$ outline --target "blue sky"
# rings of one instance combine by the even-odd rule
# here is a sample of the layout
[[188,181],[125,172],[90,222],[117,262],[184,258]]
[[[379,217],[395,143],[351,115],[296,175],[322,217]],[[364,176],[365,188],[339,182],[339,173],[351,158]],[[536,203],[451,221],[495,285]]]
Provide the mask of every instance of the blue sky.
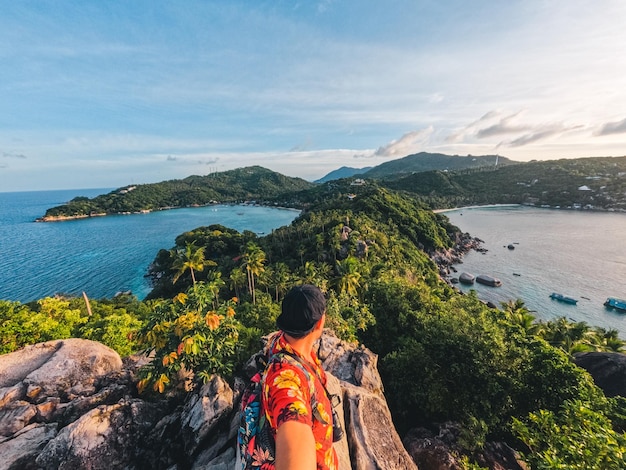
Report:
[[620,0],[485,1],[367,0],[250,1],[136,0],[130,1],[0,0],[0,191],[111,187],[154,182],[255,164],[312,181],[341,166],[365,167],[421,151],[464,155],[499,154],[518,161],[626,155],[626,3]]

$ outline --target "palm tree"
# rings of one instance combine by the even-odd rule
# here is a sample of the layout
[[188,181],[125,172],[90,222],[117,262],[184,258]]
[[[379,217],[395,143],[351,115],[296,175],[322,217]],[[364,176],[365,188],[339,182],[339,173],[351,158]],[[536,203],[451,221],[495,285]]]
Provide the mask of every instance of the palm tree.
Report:
[[501,303],[503,310],[507,315],[510,321],[514,324],[521,326],[527,333],[536,334],[539,329],[539,324],[535,322],[535,317],[527,308],[521,299],[514,300],[516,301],[511,300]]
[[173,284],[175,284],[188,269],[191,273],[192,280],[194,287],[196,284],[195,271],[203,271],[206,266],[216,266],[216,263],[210,260],[205,260],[205,247],[196,247],[193,242],[191,243],[187,243],[184,249],[171,250],[170,253],[174,260],[172,267],[177,271],[173,278]]
[[246,274],[241,268],[236,268],[231,271],[229,278],[230,283],[230,287],[234,290],[237,297],[240,297],[240,289],[245,285],[246,281]]
[[279,296],[287,292],[288,287],[291,283],[291,273],[288,266],[282,262],[278,262],[274,267],[274,276],[275,298],[277,303],[279,300]]
[[258,276],[264,269],[263,263],[266,261],[265,254],[258,245],[253,242],[249,242],[246,246],[246,251],[243,256],[245,266],[248,277],[248,282],[249,290],[252,296],[253,304],[256,304],[255,287],[255,276]]
[[349,257],[336,263],[338,275],[336,280],[339,293],[345,293],[352,297],[356,297],[360,286],[361,273],[357,271],[358,262],[356,258],[352,257]]
[[224,287],[225,283],[221,276],[223,274],[219,271],[212,271],[210,276],[208,276],[207,281],[207,286],[208,290],[212,293],[213,299],[213,304],[214,310],[218,308],[219,293],[222,287]]

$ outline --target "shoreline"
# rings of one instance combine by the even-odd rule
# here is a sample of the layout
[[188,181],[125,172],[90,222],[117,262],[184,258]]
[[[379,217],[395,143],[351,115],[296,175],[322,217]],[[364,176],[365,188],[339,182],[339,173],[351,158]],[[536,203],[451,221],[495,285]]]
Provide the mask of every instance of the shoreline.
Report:
[[218,202],[213,202],[201,205],[179,206],[167,206],[154,209],[145,209],[133,212],[96,213],[90,214],[84,214],[69,216],[44,216],[36,218],[33,222],[41,222],[45,223],[52,222],[59,222],[92,218],[97,217],[132,215],[139,215],[168,210],[185,209],[192,209],[223,205],[224,206],[251,206],[266,207],[275,209],[302,212],[302,210],[295,207],[282,206],[276,205],[257,203],[252,203],[245,201],[240,203]]
[[441,209],[435,209],[431,212],[438,213],[442,213],[460,210],[466,210],[480,208],[480,209],[485,208],[513,207],[525,206],[524,204],[513,203],[509,204],[497,204],[477,205],[457,207],[453,208]]
[[604,213],[609,213],[626,214],[626,209],[614,209],[610,208],[608,209],[595,207],[591,208],[583,207],[560,207],[552,206],[546,207],[520,203],[512,203],[508,204],[495,204],[475,205],[441,209],[433,209],[432,212],[437,214],[461,210],[483,209],[494,208],[517,207],[526,207],[535,209],[539,209],[561,211],[597,212]]

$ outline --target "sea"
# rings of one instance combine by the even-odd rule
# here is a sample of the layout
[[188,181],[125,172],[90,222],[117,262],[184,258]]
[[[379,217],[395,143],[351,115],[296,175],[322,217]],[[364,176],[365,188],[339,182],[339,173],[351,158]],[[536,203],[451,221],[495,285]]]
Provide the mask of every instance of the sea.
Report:
[[[466,208],[443,212],[461,230],[484,241],[485,253],[473,251],[465,255],[462,263],[454,266],[457,271],[452,277],[467,272],[476,276],[482,274],[498,278],[503,282],[501,287],[492,287],[476,284],[470,286],[456,284],[464,292],[474,289],[480,299],[498,304],[520,298],[539,320],[550,320],[565,317],[571,320],[618,331],[622,339],[626,339],[626,314],[606,309],[603,304],[608,297],[626,298],[626,213],[617,213],[546,209],[523,206],[496,206],[490,207]],[[552,292],[572,297],[578,300],[576,305],[567,304],[550,298]]]
[[202,226],[221,224],[239,231],[250,230],[261,236],[279,227],[290,224],[299,214],[298,210],[250,205],[215,205],[158,211],[142,214],[118,215],[58,222],[35,222],[36,218],[43,216],[48,208],[63,204],[77,196],[95,197],[113,189],[90,189],[0,193],[0,299],[24,303],[57,294],[81,295],[83,291],[91,298],[109,298],[120,292],[130,291],[141,300],[152,290],[145,273],[160,249],[169,249],[175,246],[175,238],[183,232]]
[[[0,299],[27,302],[60,293],[78,295],[84,292],[91,298],[111,297],[119,292],[130,291],[140,299],[145,298],[151,288],[145,274],[159,250],[173,248],[177,235],[200,226],[219,224],[239,230],[250,230],[262,236],[281,226],[290,224],[299,214],[297,210],[250,205],[216,205],[159,211],[143,214],[119,215],[50,223],[35,222],[47,209],[64,203],[77,196],[95,197],[112,189],[93,189],[0,193]],[[462,230],[484,241],[485,253],[472,251],[464,256],[462,264],[454,265],[456,277],[465,270],[473,275],[486,274],[502,280],[502,287],[490,287],[478,284],[470,286],[457,285],[463,291],[475,290],[479,298],[496,304],[521,298],[538,319],[551,320],[563,316],[574,321],[584,321],[590,325],[617,329],[626,340],[626,315],[608,310],[602,305],[607,297],[626,298],[626,214],[542,209],[523,206],[497,206],[459,209],[445,212],[450,221]],[[549,297],[553,291],[579,299],[577,305],[564,304]]]

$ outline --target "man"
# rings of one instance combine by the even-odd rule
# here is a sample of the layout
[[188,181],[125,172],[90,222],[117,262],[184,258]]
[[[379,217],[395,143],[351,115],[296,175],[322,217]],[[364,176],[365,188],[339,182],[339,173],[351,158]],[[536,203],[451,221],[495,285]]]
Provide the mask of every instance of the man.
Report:
[[[281,313],[277,320],[278,331],[269,341],[269,355],[282,351],[270,363],[265,373],[262,400],[262,406],[275,438],[275,470],[334,470],[338,468],[338,461],[333,446],[333,415],[330,400],[325,388],[326,376],[313,349],[313,344],[321,337],[325,321],[326,303],[323,293],[315,285],[297,285],[289,291],[283,300]],[[303,370],[302,364],[308,373]]]

